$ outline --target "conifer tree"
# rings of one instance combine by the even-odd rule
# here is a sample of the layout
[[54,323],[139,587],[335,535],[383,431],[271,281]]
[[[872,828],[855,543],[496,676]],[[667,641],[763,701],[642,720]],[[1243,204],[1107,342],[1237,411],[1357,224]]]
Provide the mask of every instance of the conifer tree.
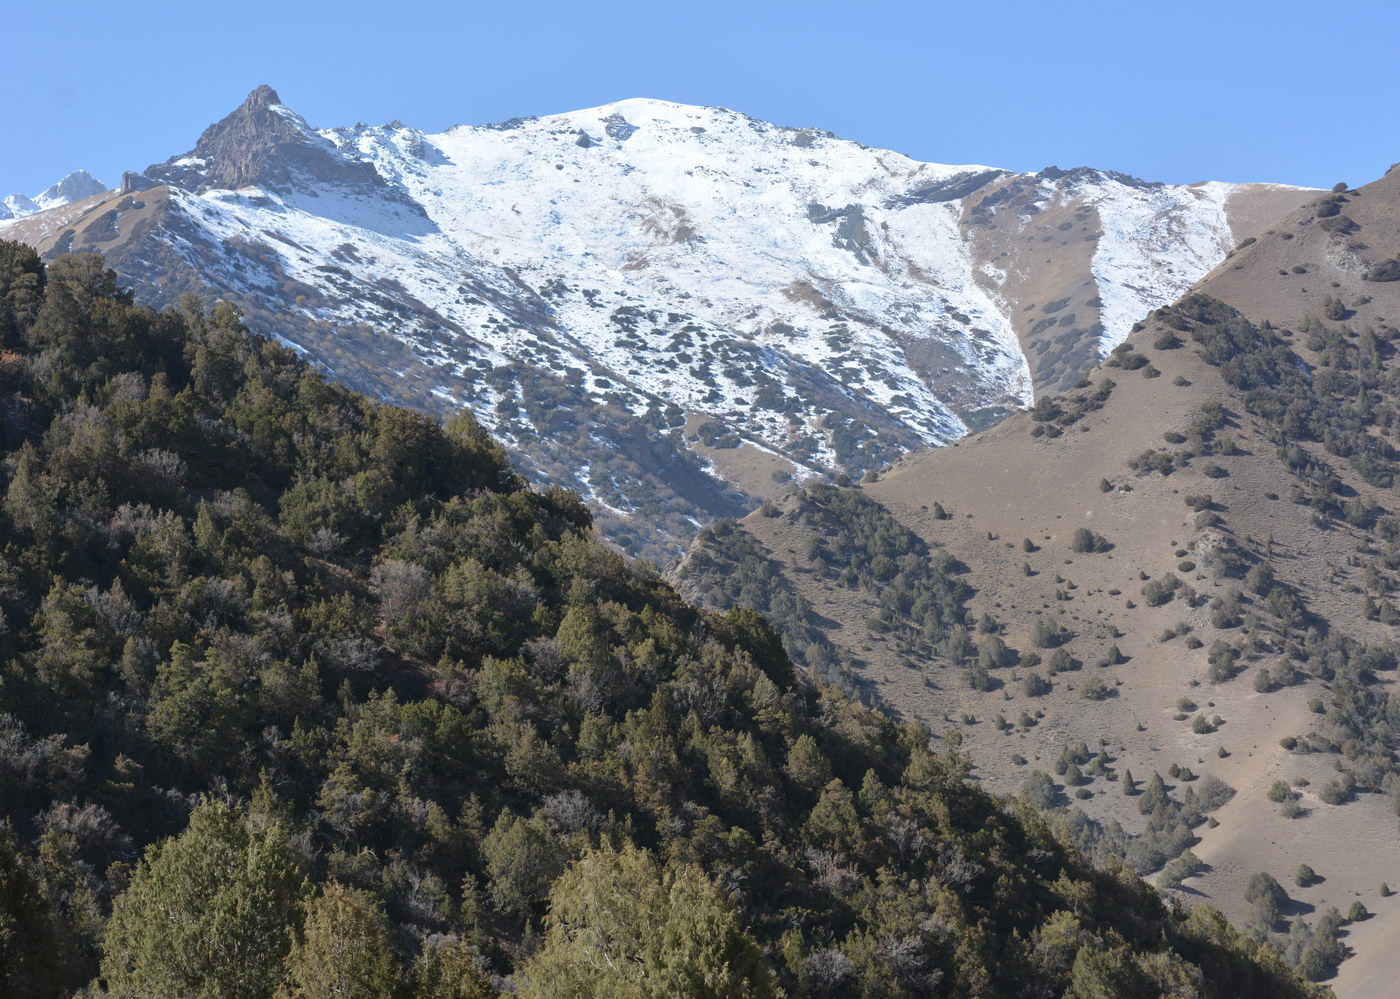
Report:
[[277,999],[402,999],[405,985],[393,947],[391,927],[382,909],[372,897],[333,881],[308,905],[303,930],[286,957],[286,982]]
[[692,999],[767,999],[777,994],[758,948],[744,931],[731,898],[696,866],[661,864],[651,853],[629,847],[620,852],[602,850],[589,853],[570,867],[554,886],[544,947],[525,963],[518,976],[520,999],[549,999],[565,995],[579,999],[660,999],[682,995]]
[[289,929],[299,923],[306,882],[285,829],[275,820],[252,818],[223,803],[206,799],[192,814],[185,833],[150,848],[127,888],[116,900],[105,937],[101,976],[113,991],[155,999],[266,999],[281,977],[281,965],[290,945]]

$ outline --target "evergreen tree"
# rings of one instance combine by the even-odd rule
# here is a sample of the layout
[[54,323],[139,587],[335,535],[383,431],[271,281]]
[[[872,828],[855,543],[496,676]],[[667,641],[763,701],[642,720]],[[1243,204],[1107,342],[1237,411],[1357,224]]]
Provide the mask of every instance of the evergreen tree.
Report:
[[306,883],[286,832],[278,821],[248,816],[227,805],[207,799],[195,809],[183,834],[149,848],[128,887],[116,900],[105,937],[101,975],[111,989],[151,999],[264,999],[270,997],[281,975],[281,962],[290,944],[290,929],[299,923]]
[[391,925],[373,897],[331,881],[307,907],[303,930],[286,957],[286,981],[277,999],[402,999],[406,992],[393,946]]
[[588,853],[565,872],[551,891],[548,927],[542,949],[525,963],[519,974],[521,999],[668,999],[679,995],[692,999],[761,999],[778,995],[757,947],[744,931],[732,899],[699,869],[689,865],[661,864],[651,853],[629,847],[619,852],[601,850]]

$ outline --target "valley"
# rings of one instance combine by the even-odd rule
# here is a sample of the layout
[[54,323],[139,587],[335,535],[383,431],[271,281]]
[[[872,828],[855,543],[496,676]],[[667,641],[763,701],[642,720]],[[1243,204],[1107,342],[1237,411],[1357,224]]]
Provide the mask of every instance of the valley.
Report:
[[[1400,926],[1400,914],[1380,890],[1400,869],[1395,813],[1394,737],[1382,716],[1393,695],[1394,339],[1400,300],[1386,263],[1400,250],[1400,178],[1392,174],[1373,184],[1325,196],[1283,218],[1228,258],[1176,306],[1155,311],[1077,388],[944,449],[906,456],[846,500],[810,489],[705,534],[671,572],[685,593],[713,604],[748,603],[731,585],[739,561],[768,558],[768,574],[805,601],[786,620],[807,617],[816,629],[791,628],[805,642],[829,640],[857,664],[842,680],[892,710],[951,733],[989,789],[1017,794],[1036,770],[1054,775],[1056,805],[1153,840],[1154,819],[1123,786],[1160,773],[1176,795],[1213,776],[1235,791],[1187,840],[1201,874],[1186,880],[1184,898],[1207,898],[1242,923],[1259,922],[1244,894],[1249,875],[1266,870],[1284,884],[1302,863],[1326,878],[1290,891],[1293,913],[1311,922],[1330,905],[1345,913],[1358,900],[1374,915],[1350,932],[1357,955],[1339,966],[1338,995],[1364,995],[1394,969],[1386,949],[1365,945]],[[964,618],[920,616],[920,565],[934,564],[959,585]],[[843,531],[856,511],[915,557],[851,568],[870,556]],[[1153,874],[1183,845],[1163,851],[1120,846],[1140,873]],[[1096,774],[1079,764],[1067,778],[1064,752],[1087,744]],[[1103,833],[1078,827],[1092,851]]]

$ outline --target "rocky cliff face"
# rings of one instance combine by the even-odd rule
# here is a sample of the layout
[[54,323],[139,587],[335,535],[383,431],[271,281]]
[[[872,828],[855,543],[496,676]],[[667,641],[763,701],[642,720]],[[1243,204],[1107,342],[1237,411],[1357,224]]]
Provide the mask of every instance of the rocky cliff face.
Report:
[[[705,522],[741,511],[801,480],[840,473],[858,476],[912,450],[942,445],[1031,403],[1037,391],[1069,387],[1146,312],[1179,296],[1242,240],[1309,194],[1271,185],[1166,186],[1088,169],[1019,175],[989,167],[939,165],[722,110],[639,99],[567,114],[426,134],[398,123],[315,131],[263,86],[184,154],[129,177],[112,196],[6,224],[4,231],[48,251],[101,250],[144,300],[164,305],[187,291],[241,302],[254,326],[281,338],[354,386],[433,412],[469,405],[535,477],[581,490],[612,537],[632,551],[671,552]],[[275,315],[256,303],[282,302]]]

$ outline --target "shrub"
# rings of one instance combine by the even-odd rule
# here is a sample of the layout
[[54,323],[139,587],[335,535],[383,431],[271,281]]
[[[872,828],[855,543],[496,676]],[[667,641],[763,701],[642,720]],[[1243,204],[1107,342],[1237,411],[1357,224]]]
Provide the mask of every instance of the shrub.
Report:
[[1400,280],[1400,259],[1390,258],[1374,265],[1363,275],[1363,280],[1371,282],[1388,282]]
[[1105,699],[1113,693],[1112,689],[1102,680],[1096,677],[1087,681],[1081,688],[1081,696],[1086,699],[1097,701]]
[[1041,809],[1046,809],[1053,805],[1057,795],[1057,790],[1052,778],[1042,770],[1033,770],[1027,777],[1022,787],[1022,795],[1034,806]]
[[1077,553],[1099,553],[1110,550],[1113,546],[1107,539],[1085,527],[1079,527],[1074,532],[1071,542],[1071,550]]
[[1150,580],[1142,587],[1141,592],[1146,602],[1150,606],[1155,607],[1163,605],[1171,600],[1175,592],[1181,585],[1179,578],[1169,572],[1163,578]]
[[1038,648],[1048,649],[1057,647],[1065,642],[1069,636],[1067,631],[1059,625],[1042,616],[1037,618],[1033,624],[1030,637],[1031,643]]
[[1310,887],[1315,881],[1317,876],[1314,870],[1305,863],[1300,865],[1295,873],[1294,882],[1300,887]]
[[1052,687],[1050,682],[1036,673],[1027,673],[1022,682],[1022,690],[1025,695],[1031,697],[1043,696],[1051,691]]
[[1349,921],[1354,922],[1363,921],[1369,917],[1369,912],[1361,901],[1357,900],[1353,902],[1348,911],[1347,917]]
[[1340,805],[1346,802],[1351,794],[1352,788],[1349,780],[1329,779],[1322,784],[1318,789],[1319,798],[1329,805]]
[[1265,872],[1256,872],[1248,878],[1244,893],[1245,901],[1251,905],[1256,922],[1266,926],[1275,925],[1280,917],[1282,906],[1289,901],[1287,893],[1273,877]]
[[1183,880],[1201,873],[1207,867],[1193,852],[1188,849],[1166,864],[1157,880],[1158,886],[1165,889],[1175,889],[1180,887]]

